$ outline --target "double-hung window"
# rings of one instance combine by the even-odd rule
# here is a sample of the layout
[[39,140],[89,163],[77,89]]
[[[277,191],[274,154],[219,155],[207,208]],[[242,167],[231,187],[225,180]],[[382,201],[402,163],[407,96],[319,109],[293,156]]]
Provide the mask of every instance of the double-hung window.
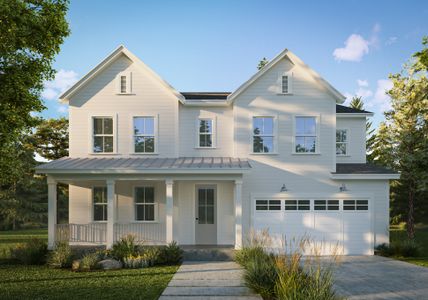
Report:
[[213,120],[211,119],[199,119],[198,122],[198,147],[205,148],[209,148],[213,147]]
[[253,117],[253,153],[270,153],[274,152],[274,144],[275,140],[274,131],[274,117]]
[[337,129],[336,132],[336,155],[340,156],[344,156],[347,155],[348,151],[348,131],[345,129]]
[[317,121],[316,117],[311,117],[304,116],[300,117],[295,117],[295,153],[316,153],[318,149],[317,140]]
[[93,220],[96,221],[107,221],[107,187],[94,187],[93,190]]
[[134,142],[134,153],[155,153],[155,117],[134,117],[133,120]]
[[136,187],[135,190],[135,221],[156,221],[156,214],[157,208],[156,210],[155,196],[154,187]]
[[112,153],[114,150],[114,138],[113,117],[93,117],[93,153]]

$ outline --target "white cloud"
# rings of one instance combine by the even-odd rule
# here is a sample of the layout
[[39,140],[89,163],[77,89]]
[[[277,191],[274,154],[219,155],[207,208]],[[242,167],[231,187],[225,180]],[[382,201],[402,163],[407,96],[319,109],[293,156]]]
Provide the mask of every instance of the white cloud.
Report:
[[68,107],[64,105],[62,105],[58,107],[57,111],[60,113],[64,114],[68,112]]
[[78,74],[70,69],[69,71],[61,69],[56,73],[54,80],[45,82],[44,85],[44,90],[41,95],[43,99],[48,100],[57,100],[58,96],[69,88],[78,80]]
[[394,44],[395,43],[398,41],[398,37],[392,36],[394,37],[389,37],[385,43],[385,44],[389,46],[390,45]]
[[381,29],[380,25],[377,22],[372,29],[371,35],[369,39],[365,39],[362,35],[356,34],[351,34],[344,43],[346,45],[342,48],[337,48],[333,51],[333,55],[337,61],[352,61],[357,62],[361,61],[363,56],[369,53],[370,48],[372,47],[376,48],[379,47],[379,33]]
[[345,61],[361,61],[362,57],[369,52],[369,41],[365,40],[361,35],[355,34],[351,34],[345,42],[345,48],[336,48],[333,53],[336,60],[340,61],[344,60]]
[[366,109],[374,111],[377,113],[382,113],[386,111],[391,109],[390,101],[390,97],[386,93],[386,91],[392,88],[392,82],[387,79],[381,79],[377,81],[375,92],[368,88],[369,84],[367,80],[357,80],[358,88],[353,94],[348,92],[344,94],[346,98],[345,105],[349,105],[350,102],[354,95],[362,97],[365,104]]
[[368,87],[369,84],[367,80],[365,80],[357,79],[357,83],[359,87]]

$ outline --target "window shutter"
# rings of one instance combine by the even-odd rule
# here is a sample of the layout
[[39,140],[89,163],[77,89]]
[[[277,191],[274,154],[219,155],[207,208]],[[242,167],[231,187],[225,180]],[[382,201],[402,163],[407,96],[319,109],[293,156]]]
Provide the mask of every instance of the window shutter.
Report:
[[288,77],[288,94],[292,94],[293,92],[293,73],[291,72],[289,72],[287,73]]

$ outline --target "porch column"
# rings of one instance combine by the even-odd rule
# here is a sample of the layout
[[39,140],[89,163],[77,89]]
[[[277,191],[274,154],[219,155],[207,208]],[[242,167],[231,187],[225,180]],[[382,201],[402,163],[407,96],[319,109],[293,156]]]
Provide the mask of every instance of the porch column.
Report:
[[52,250],[55,246],[55,235],[57,219],[57,183],[52,177],[48,176],[47,180],[48,186],[48,248]]
[[114,227],[115,207],[114,203],[115,195],[115,181],[110,179],[106,180],[107,190],[107,222],[106,243],[106,248],[109,249],[111,248],[114,242]]
[[169,243],[173,241],[173,180],[169,179],[165,181],[166,187],[166,243]]
[[242,181],[240,180],[235,180],[234,193],[235,218],[235,249],[241,249],[243,240],[242,233]]

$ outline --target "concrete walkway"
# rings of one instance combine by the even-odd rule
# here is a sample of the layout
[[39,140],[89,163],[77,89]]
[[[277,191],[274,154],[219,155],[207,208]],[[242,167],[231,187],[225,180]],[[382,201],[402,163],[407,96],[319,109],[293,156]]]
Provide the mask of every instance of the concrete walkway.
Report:
[[193,300],[206,299],[211,300],[224,299],[237,300],[242,299],[257,300],[261,300],[261,297],[251,292],[248,288],[244,286],[242,279],[242,268],[234,262],[226,261],[186,261],[180,267],[161,296],[159,300],[180,299],[188,299]]
[[428,268],[423,267],[396,260],[378,256],[344,256],[341,264],[337,269],[335,273],[336,282],[335,286],[338,293],[346,297],[351,300],[388,299],[394,300],[403,299],[428,299]]

